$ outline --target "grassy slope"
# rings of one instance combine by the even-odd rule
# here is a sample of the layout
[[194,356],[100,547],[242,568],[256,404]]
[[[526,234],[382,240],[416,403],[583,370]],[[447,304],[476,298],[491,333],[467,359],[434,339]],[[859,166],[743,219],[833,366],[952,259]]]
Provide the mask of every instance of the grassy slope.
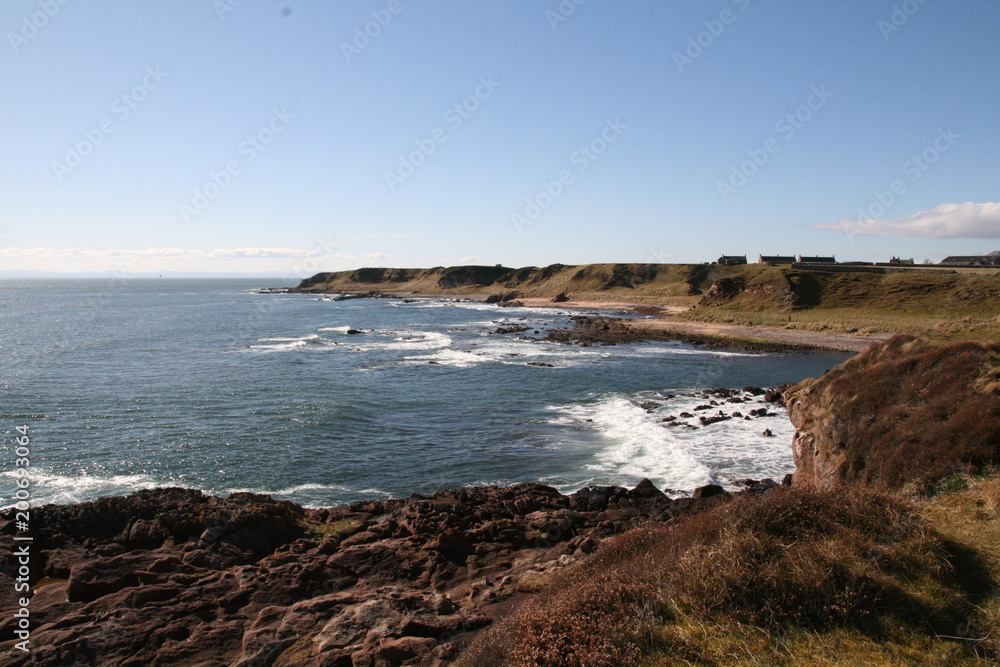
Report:
[[935,340],[969,340],[1000,339],[1000,276],[988,274],[971,275],[936,272],[874,274],[862,273],[830,273],[785,269],[781,271],[784,281],[765,279],[775,290],[788,284],[798,297],[797,304],[779,303],[767,292],[743,293],[731,299],[709,300],[683,317],[698,321],[775,326],[791,329],[853,333],[889,332],[919,334]]
[[[941,271],[878,274],[866,273],[833,273],[754,265],[727,267],[716,265],[596,264],[580,266],[555,265],[541,268],[454,267],[429,269],[369,269],[318,275],[304,281],[301,287],[310,291],[339,292],[374,291],[449,296],[502,293],[513,290],[521,296],[550,298],[564,291],[578,301],[610,301],[677,306],[698,306],[679,317],[687,320],[846,333],[896,332],[922,335],[935,340],[1000,340],[1000,275],[994,271],[953,273]],[[729,279],[740,288],[739,294],[728,298],[704,299],[712,284],[721,279]]]
[[592,559],[566,573],[519,612],[478,639],[459,664],[477,667],[508,665],[746,665],[996,665],[1000,622],[1000,599],[993,588],[1000,575],[1000,478],[949,478],[931,499],[888,495],[854,487],[826,493],[787,489],[771,497],[741,501],[667,527],[639,529],[603,546]]

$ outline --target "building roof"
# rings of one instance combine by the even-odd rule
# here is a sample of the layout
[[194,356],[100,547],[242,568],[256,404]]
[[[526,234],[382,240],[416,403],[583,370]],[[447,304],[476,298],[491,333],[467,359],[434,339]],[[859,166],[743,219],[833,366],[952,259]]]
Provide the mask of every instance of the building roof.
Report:
[[1000,263],[1000,257],[987,255],[982,255],[978,256],[948,256],[940,263],[972,263],[995,264]]
[[831,256],[800,256],[799,262],[804,263],[836,263],[835,257]]
[[796,263],[796,256],[764,255],[759,255],[759,262],[763,263],[786,264]]

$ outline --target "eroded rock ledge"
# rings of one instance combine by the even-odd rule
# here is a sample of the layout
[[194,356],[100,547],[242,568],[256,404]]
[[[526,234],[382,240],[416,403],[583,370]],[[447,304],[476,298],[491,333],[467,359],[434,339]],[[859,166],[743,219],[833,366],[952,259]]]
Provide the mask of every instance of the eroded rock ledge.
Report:
[[[603,540],[648,521],[670,521],[725,501],[730,495],[717,486],[701,487],[689,498],[670,499],[646,479],[635,488],[591,487],[567,496],[550,487],[528,482],[509,487],[470,487],[396,500],[360,502],[349,506],[316,510],[254,494],[236,493],[224,499],[181,488],[151,490],[74,505],[44,507],[32,511],[32,652],[18,664],[59,665],[351,665],[448,664],[477,632],[547,586],[550,576],[595,551]],[[0,651],[8,658],[13,644],[13,599],[5,593],[0,611]],[[0,516],[0,544],[11,554],[13,527],[9,513]],[[770,482],[751,484],[745,492],[762,493],[776,485]],[[0,588],[13,591],[11,578],[0,574]]]
[[795,464],[794,483],[828,488],[845,483],[862,483],[891,488],[913,485],[924,488],[944,477],[1000,463],[1000,344],[961,343],[938,345],[901,334],[849,360],[816,379],[805,380],[784,393],[789,416],[796,429],[793,446]]

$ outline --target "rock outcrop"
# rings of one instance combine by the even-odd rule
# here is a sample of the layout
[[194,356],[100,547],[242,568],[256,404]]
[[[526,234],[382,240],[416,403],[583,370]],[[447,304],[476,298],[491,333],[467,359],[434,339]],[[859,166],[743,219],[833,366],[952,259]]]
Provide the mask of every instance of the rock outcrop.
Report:
[[[11,653],[16,630],[11,596],[0,597],[0,652],[14,664],[37,665],[363,665],[436,665],[449,663],[477,632],[543,589],[555,573],[594,552],[606,538],[651,521],[665,522],[724,502],[731,496],[719,487],[705,487],[689,498],[671,499],[646,479],[635,488],[591,487],[567,496],[550,487],[528,482],[509,487],[470,487],[396,500],[359,502],[346,507],[315,510],[245,492],[220,499],[187,489],[161,489],[67,506],[48,506],[31,511],[31,653]],[[0,548],[13,554],[14,517],[9,511],[0,515]],[[0,584],[13,591],[11,578],[0,574]],[[765,492],[767,484],[744,492]]]
[[943,345],[927,343],[910,336],[898,336],[828,371],[822,378],[805,380],[784,393],[791,420],[797,429],[792,447],[796,469],[793,483],[828,488],[842,483],[857,482],[893,488],[909,484],[925,487],[948,475],[1000,461],[1000,346],[969,343]]

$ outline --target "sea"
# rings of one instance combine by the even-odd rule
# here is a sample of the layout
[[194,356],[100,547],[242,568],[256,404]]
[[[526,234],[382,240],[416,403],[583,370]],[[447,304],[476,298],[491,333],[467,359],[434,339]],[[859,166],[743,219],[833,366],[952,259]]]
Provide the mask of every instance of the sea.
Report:
[[[746,403],[730,403],[700,394],[706,388],[772,387],[819,375],[851,356],[835,352],[763,354],[701,349],[676,342],[584,347],[540,341],[546,329],[567,327],[571,316],[590,312],[558,308],[519,308],[448,299],[363,299],[335,301],[323,296],[260,292],[288,284],[266,280],[119,278],[0,281],[0,506],[13,505],[19,478],[28,474],[31,506],[78,502],[165,486],[193,487],[218,496],[248,490],[318,508],[468,485],[542,482],[567,493],[589,485],[634,485],[644,478],[676,493],[710,483],[731,486],[743,479],[780,478],[794,469],[791,453],[792,428],[783,409],[769,406],[774,417],[732,418],[702,427],[699,417],[763,408],[762,398],[740,392]],[[27,430],[27,474],[17,440]],[[494,334],[497,327],[528,327],[520,333]]]

